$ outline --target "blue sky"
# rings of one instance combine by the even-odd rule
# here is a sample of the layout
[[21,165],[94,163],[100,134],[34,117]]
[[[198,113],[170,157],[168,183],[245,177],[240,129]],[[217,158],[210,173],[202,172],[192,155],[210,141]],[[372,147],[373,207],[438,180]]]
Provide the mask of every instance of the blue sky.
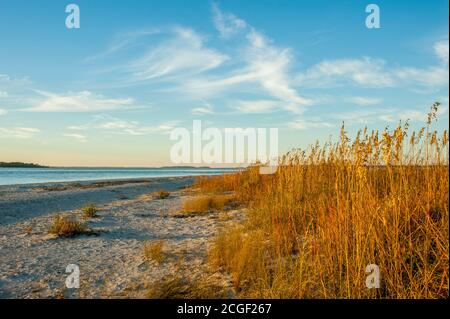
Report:
[[236,1],[72,1],[80,7],[81,28],[68,30],[65,25],[67,1],[0,1],[0,161],[29,161],[52,165],[109,166],[139,166],[170,165],[169,155],[171,144],[168,133],[175,127],[191,127],[193,119],[200,119],[207,127],[279,127],[280,153],[295,147],[304,147],[318,139],[324,141],[331,135],[336,136],[343,120],[351,133],[361,127],[377,128],[392,127],[400,120],[410,119],[414,128],[422,125],[429,106],[435,101],[443,102],[437,129],[448,129],[448,1],[376,1],[381,13],[381,29],[368,29],[365,25],[367,1],[286,1]]

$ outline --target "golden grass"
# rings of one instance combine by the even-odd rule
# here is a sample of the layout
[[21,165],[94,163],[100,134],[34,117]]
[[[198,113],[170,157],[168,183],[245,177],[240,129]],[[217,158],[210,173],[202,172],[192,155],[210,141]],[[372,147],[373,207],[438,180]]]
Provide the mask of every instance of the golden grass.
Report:
[[174,274],[170,274],[148,287],[147,297],[151,299],[210,299],[227,298],[228,296],[227,290],[220,284],[211,279],[206,275],[199,278],[189,278]]
[[96,206],[92,204],[89,204],[84,207],[83,206],[82,213],[84,218],[94,218],[99,216],[97,214],[98,210]]
[[171,194],[167,191],[163,190],[159,190],[159,191],[154,193],[153,196],[154,198],[159,199],[164,199],[169,197],[170,195]]
[[154,261],[159,264],[163,262],[165,256],[163,250],[164,246],[164,242],[160,240],[161,241],[151,241],[144,243],[143,252],[144,258],[147,260]]
[[233,195],[204,195],[196,197],[186,200],[183,204],[183,213],[204,213],[216,210],[220,211],[224,209],[226,205],[230,204],[236,201],[236,197]]
[[75,220],[70,219],[61,215],[54,217],[52,223],[49,228],[48,233],[56,235],[60,237],[70,237],[90,232],[85,224]]
[[[411,133],[408,123],[400,124],[392,131],[385,129],[381,134],[363,129],[352,142],[342,126],[339,143],[316,144],[305,151],[295,150],[282,157],[276,175],[259,175],[257,166],[233,176],[199,180],[196,186],[208,190],[221,188],[236,191],[240,199],[245,201],[250,209],[245,223],[224,229],[216,239],[210,254],[211,264],[223,268],[231,274],[236,291],[240,297],[277,298],[448,298],[449,278],[449,219],[448,132],[434,132],[431,125],[437,110],[436,103],[429,115],[426,127]],[[367,289],[365,282],[368,275],[365,271],[368,264],[378,264],[381,274],[381,288]]]

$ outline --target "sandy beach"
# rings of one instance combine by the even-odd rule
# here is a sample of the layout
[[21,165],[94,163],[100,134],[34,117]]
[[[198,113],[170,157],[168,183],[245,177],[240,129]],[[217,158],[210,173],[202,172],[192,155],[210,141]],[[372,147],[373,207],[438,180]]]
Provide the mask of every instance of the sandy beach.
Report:
[[[227,210],[227,219],[219,218],[218,214],[208,214],[180,217],[177,213],[181,208],[182,202],[193,195],[193,190],[187,187],[193,183],[193,177],[173,177],[148,179],[38,184],[7,186],[0,186],[0,298],[145,298],[150,286],[165,276],[176,274],[193,281],[207,279],[220,288],[225,296],[233,297],[230,279],[221,273],[207,273],[205,262],[211,236],[216,234],[221,225],[240,218],[242,212],[238,210]],[[49,234],[48,229],[54,217],[59,214],[81,220],[81,208],[89,203],[95,204],[99,211],[97,217],[85,221],[89,228],[94,230],[95,234],[61,238]],[[143,259],[142,249],[145,241],[163,241],[165,261],[161,264]],[[65,287],[66,267],[71,263],[80,267],[80,289],[69,289]],[[166,199],[154,199],[152,193],[163,188],[171,193]]]

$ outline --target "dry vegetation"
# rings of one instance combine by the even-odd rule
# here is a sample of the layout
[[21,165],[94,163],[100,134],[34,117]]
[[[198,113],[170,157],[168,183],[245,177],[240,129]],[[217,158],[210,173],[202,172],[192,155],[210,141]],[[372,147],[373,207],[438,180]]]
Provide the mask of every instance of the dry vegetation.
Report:
[[97,213],[98,211],[97,207],[95,205],[91,204],[90,204],[86,206],[82,209],[82,211],[83,217],[87,219],[90,218],[94,218],[98,217]]
[[84,223],[62,216],[55,216],[49,228],[48,233],[56,235],[59,237],[70,237],[86,233],[90,233],[87,227]]
[[[392,131],[386,129],[381,132],[362,130],[351,142],[342,126],[339,143],[312,146],[307,151],[295,150],[282,157],[277,173],[270,175],[259,175],[257,166],[241,173],[199,178],[195,186],[206,192],[221,191],[233,191],[250,209],[245,222],[223,229],[210,252],[210,262],[231,274],[235,290],[240,297],[291,298],[448,298],[449,271],[448,132],[438,133],[431,128],[439,104],[435,104],[428,116],[427,126],[416,132],[411,131],[407,123],[401,123]],[[365,282],[367,275],[365,269],[368,264],[378,264],[381,274],[381,289],[367,289]],[[210,200],[203,199],[187,205],[190,210],[210,209]]]
[[197,278],[188,278],[188,276],[182,276],[174,274],[170,274],[149,286],[147,293],[147,297],[153,299],[210,299],[225,298],[229,297],[229,292],[209,274]]
[[164,251],[163,253],[164,242],[162,241],[156,241],[152,242],[151,241],[144,243],[143,252],[143,254],[145,259],[150,261],[154,261],[159,264],[164,260]]
[[169,197],[170,195],[171,194],[167,191],[163,190],[158,190],[160,191],[156,192],[153,194],[153,198],[158,199],[165,199]]
[[186,200],[183,204],[183,212],[188,214],[193,213],[206,213],[214,211],[219,211],[224,209],[228,205],[236,201],[235,195],[203,195]]

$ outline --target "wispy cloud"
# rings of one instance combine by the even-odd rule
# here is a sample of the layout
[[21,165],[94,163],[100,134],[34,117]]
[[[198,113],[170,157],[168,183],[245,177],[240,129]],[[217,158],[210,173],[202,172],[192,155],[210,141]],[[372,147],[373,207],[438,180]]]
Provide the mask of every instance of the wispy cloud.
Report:
[[214,114],[214,110],[212,106],[210,104],[206,103],[205,105],[198,107],[192,109],[191,112],[194,115],[199,115]]
[[0,109],[0,116],[5,115],[9,112],[8,111],[4,109]]
[[434,44],[434,47],[435,53],[445,66],[449,64],[449,40],[447,39],[445,40],[439,41]]
[[[198,77],[185,81],[181,84],[183,91],[201,96],[209,96],[231,91],[237,87],[242,90],[244,85],[252,87],[253,91],[258,91],[284,102],[279,104],[283,108],[293,112],[300,113],[303,111],[305,106],[311,105],[315,102],[310,99],[300,96],[292,84],[292,79],[290,75],[290,68],[292,64],[292,56],[290,48],[279,48],[275,46],[271,40],[243,21],[233,15],[233,19],[238,19],[243,22],[239,24],[242,28],[247,30],[245,38],[246,45],[240,51],[241,66],[221,75]],[[216,16],[226,16],[231,17],[226,13],[222,13],[216,5],[213,9]]]
[[[402,122],[407,120],[414,122],[425,123],[426,120],[427,108],[419,108],[415,109],[411,108],[382,108],[380,109],[361,109],[345,112],[336,113],[332,114],[333,118],[343,121],[349,125],[366,125],[378,122],[385,123],[396,123],[401,120]],[[438,112],[438,117],[448,112],[448,107],[441,107]]]
[[296,120],[289,122],[287,125],[289,128],[297,130],[305,130],[310,129],[327,128],[332,127],[334,126],[330,123],[325,121],[315,120],[300,119],[296,119]]
[[115,37],[108,47],[103,51],[99,53],[92,56],[87,57],[84,61],[90,62],[109,56],[120,51],[125,50],[137,45],[140,39],[142,39],[148,36],[157,34],[161,32],[161,30],[156,28],[147,28],[149,29],[144,29],[125,32],[122,32],[116,35]]
[[235,102],[234,102],[232,107],[239,111],[243,113],[265,113],[278,109],[280,109],[280,101],[272,100],[253,100],[245,101],[239,100]]
[[94,116],[94,120],[84,125],[72,126],[66,128],[73,131],[84,131],[101,130],[111,134],[132,135],[134,136],[151,134],[152,133],[156,133],[167,134],[178,125],[179,121],[168,121],[152,126],[142,126],[139,122],[135,121],[130,121],[124,120],[106,115],[97,115],[99,116]]
[[379,104],[384,100],[382,98],[364,97],[358,96],[354,96],[346,99],[346,101],[350,102],[350,103],[362,106],[367,106]]
[[213,20],[216,28],[220,34],[222,38],[227,38],[231,36],[240,30],[244,29],[247,25],[245,21],[237,17],[231,13],[221,11],[216,3],[212,3],[213,16]]
[[73,138],[80,141],[81,142],[85,142],[87,141],[87,137],[85,135],[74,133],[67,133],[63,134],[63,136],[71,138]]
[[0,91],[0,98],[4,98],[8,96],[8,93],[5,91]]
[[71,92],[60,94],[39,90],[35,90],[41,97],[41,98],[33,102],[34,106],[25,109],[21,109],[21,111],[34,112],[94,112],[114,109],[131,106],[135,101],[131,98],[108,98],[98,94],[95,94],[89,91]]
[[391,75],[385,72],[385,66],[386,62],[380,59],[376,59],[365,57],[361,59],[349,59],[327,60],[321,62],[311,67],[306,71],[298,76],[298,81],[299,85],[309,87],[329,87],[353,84],[371,87],[387,87],[392,86],[395,82]]
[[30,138],[34,136],[40,132],[40,130],[36,128],[20,127],[9,127],[11,128],[0,127],[0,138],[13,138],[26,139]]
[[173,36],[171,39],[165,41],[155,48],[153,48],[141,57],[129,64],[128,68],[133,77],[132,81],[142,81],[165,77],[176,77],[197,74],[217,67],[227,60],[227,56],[204,46],[204,38],[193,30],[188,28],[177,27],[172,30]]
[[448,63],[448,40],[434,43],[434,53],[441,63],[436,65],[422,68],[416,67],[389,67],[385,60],[368,57],[364,57],[359,59],[348,59],[326,60],[314,65],[298,76],[297,81],[300,86],[315,88],[337,87],[338,86],[351,85],[374,88],[381,88],[403,86],[414,86],[437,87],[447,86],[449,74]]

